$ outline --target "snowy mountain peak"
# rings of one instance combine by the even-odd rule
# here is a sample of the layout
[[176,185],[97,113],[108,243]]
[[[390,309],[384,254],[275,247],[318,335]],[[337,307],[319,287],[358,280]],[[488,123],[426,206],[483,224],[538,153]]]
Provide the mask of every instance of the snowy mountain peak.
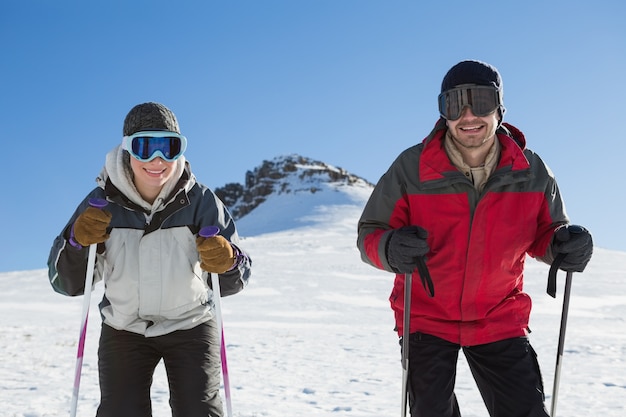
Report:
[[246,173],[244,185],[237,183],[230,183],[215,189],[215,193],[227,206],[236,220],[246,216],[273,196],[283,195],[312,194],[327,190],[348,192],[360,190],[370,193],[373,185],[362,178],[349,173],[344,169],[329,165],[323,162],[310,159],[296,154],[284,156],[279,156],[270,161],[266,160],[259,166]]

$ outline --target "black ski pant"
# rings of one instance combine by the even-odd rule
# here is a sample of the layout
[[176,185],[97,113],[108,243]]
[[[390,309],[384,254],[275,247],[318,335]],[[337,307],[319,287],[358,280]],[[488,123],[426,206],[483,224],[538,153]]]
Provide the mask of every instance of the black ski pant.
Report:
[[216,321],[213,319],[192,329],[177,331],[161,336],[149,338],[139,334],[116,330],[103,323],[99,345],[98,360],[101,400],[97,413],[97,417],[150,417],[152,413],[150,390],[155,369],[160,360],[164,361],[170,392],[170,404],[173,417],[223,417],[223,412],[221,399],[219,394],[220,382],[220,357]]
[[462,349],[486,406],[491,417],[549,417],[544,404],[545,399],[542,380],[535,352],[526,337],[514,338],[476,346],[464,347],[427,334],[415,333],[410,335],[408,392],[411,417],[460,417],[461,415],[454,391],[458,354]]

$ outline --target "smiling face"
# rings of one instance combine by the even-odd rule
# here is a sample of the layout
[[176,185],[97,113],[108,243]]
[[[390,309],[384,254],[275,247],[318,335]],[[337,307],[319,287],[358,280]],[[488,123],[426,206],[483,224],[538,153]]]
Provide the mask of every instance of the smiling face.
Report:
[[143,198],[149,203],[153,203],[156,198],[165,184],[174,174],[176,161],[168,162],[159,157],[147,162],[142,162],[131,156],[130,163],[134,176],[134,182],[135,186]]
[[482,117],[475,116],[470,107],[465,107],[462,111],[460,119],[454,120],[447,120],[449,131],[457,146],[461,152],[484,149],[488,150],[495,139],[495,133],[499,124],[499,115],[497,110],[486,116]]

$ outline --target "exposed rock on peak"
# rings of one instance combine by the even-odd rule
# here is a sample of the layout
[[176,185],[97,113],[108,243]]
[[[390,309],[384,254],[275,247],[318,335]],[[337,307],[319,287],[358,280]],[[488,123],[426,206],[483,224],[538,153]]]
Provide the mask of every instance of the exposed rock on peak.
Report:
[[215,193],[228,207],[235,220],[242,218],[264,202],[271,195],[276,195],[292,193],[315,193],[329,187],[336,188],[348,186],[367,187],[374,187],[371,183],[340,168],[294,154],[294,155],[276,157],[270,161],[265,160],[261,165],[246,173],[245,185],[237,183],[230,183],[215,189]]

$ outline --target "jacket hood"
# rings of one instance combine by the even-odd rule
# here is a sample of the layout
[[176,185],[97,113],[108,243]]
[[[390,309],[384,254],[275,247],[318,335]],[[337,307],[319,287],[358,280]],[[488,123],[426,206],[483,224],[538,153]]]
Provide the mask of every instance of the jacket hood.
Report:
[[498,134],[504,134],[508,136],[514,140],[521,149],[522,151],[526,149],[526,140],[524,134],[517,128],[509,123],[503,122],[501,126],[497,131]]
[[[153,213],[160,210],[173,198],[181,187],[188,191],[195,183],[195,177],[191,173],[184,156],[177,159],[174,166],[175,172],[174,174],[163,187],[160,193],[152,204],[149,203],[142,198],[134,184],[132,170],[130,166],[130,156],[128,152],[124,150],[120,144],[106,155],[105,165],[96,179],[97,185],[104,190],[108,181],[124,196],[131,202],[140,207],[148,213]],[[188,173],[186,181],[180,185],[184,172]]]
[[[420,165],[419,169],[421,181],[429,181],[443,178],[453,172],[459,171],[453,164],[445,151],[441,151],[444,145],[443,140],[448,129],[447,128],[445,119],[440,118],[433,129],[420,145],[424,147],[423,154],[425,157],[420,158]],[[526,142],[525,138],[521,131],[512,125],[504,122],[496,132],[501,148],[500,159],[498,164],[498,168],[507,167],[513,171],[525,170],[529,168],[529,163],[524,154]]]

